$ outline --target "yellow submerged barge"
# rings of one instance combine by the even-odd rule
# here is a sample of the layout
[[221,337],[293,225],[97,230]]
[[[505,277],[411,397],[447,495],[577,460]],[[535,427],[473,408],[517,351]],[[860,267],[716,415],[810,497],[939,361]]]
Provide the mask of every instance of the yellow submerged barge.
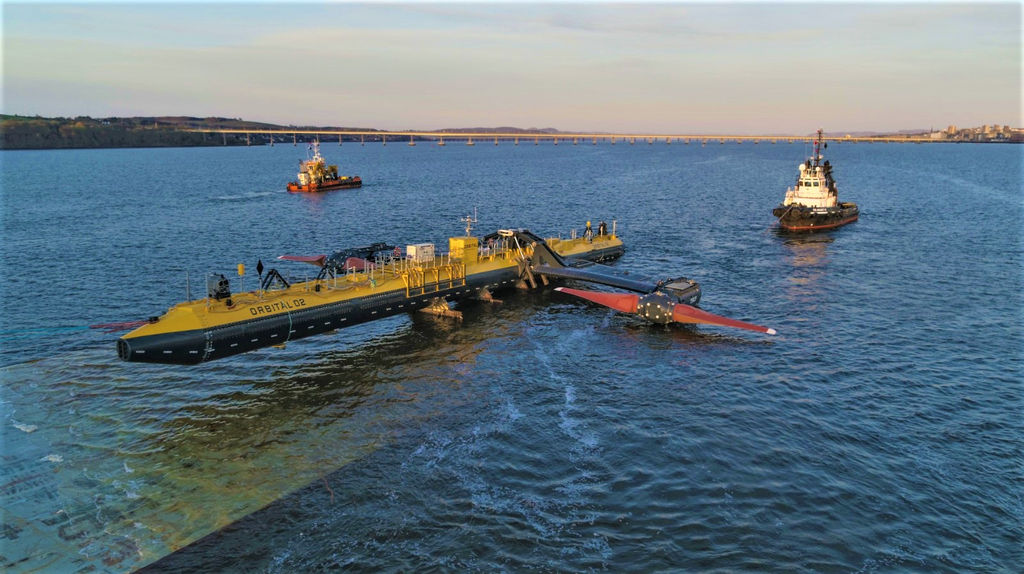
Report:
[[[531,287],[548,284],[548,276],[557,277],[554,267],[570,271],[619,257],[624,251],[622,240],[602,228],[596,235],[589,231],[583,237],[545,240],[525,230],[503,230],[480,239],[472,236],[450,237],[447,253],[435,252],[433,243],[408,245],[404,251],[382,244],[314,258],[292,258],[318,264],[322,269],[317,279],[292,283],[275,270],[262,274],[260,289],[232,294],[229,280],[222,275],[208,279],[206,298],[182,302],[117,340],[117,351],[122,360],[174,364],[195,364],[287,342],[373,320],[431,307],[447,309],[448,302],[474,297],[487,298],[492,291],[516,286]],[[695,283],[688,299],[694,303],[700,295]],[[595,268],[611,269],[601,264]],[[598,275],[609,276],[606,270]]]

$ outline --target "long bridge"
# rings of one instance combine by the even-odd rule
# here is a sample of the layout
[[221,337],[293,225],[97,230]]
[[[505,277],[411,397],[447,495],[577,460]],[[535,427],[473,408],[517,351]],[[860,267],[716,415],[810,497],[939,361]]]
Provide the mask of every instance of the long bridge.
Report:
[[[501,142],[511,142],[516,146],[522,141],[538,144],[542,141],[557,144],[562,143],[574,145],[600,142],[613,144],[662,143],[705,144],[733,142],[741,144],[813,142],[815,135],[754,135],[686,134],[532,132],[464,132],[442,131],[388,131],[308,129],[269,130],[247,129],[189,129],[184,131],[196,133],[221,134],[226,139],[227,135],[245,135],[247,143],[286,142],[298,143],[301,135],[306,140],[311,137],[317,141],[326,142],[336,138],[340,145],[342,141],[379,142],[385,145],[389,142],[415,145],[417,141],[427,140],[442,146],[449,141],[463,142],[468,145],[487,142],[497,145]],[[857,143],[937,143],[949,140],[938,140],[920,136],[897,137],[893,136],[845,136],[841,137],[824,137],[825,141]]]

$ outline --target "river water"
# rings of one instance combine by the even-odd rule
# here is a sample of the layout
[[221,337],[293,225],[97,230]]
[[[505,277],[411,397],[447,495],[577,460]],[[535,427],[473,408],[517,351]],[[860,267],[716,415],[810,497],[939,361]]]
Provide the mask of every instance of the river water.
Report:
[[[364,188],[311,196],[285,193],[305,147],[31,151],[3,152],[2,324],[0,328],[0,436],[2,440],[0,561],[7,572],[121,572],[139,568],[282,572],[331,570],[590,571],[1017,571],[1024,562],[1024,452],[1021,147],[1005,145],[832,144],[827,150],[843,200],[860,204],[861,221],[832,232],[798,238],[780,235],[770,214],[811,149],[804,143],[581,145],[449,145],[322,145],[327,160],[364,179]],[[777,337],[714,327],[658,327],[550,291],[504,293],[501,304],[465,304],[462,324],[425,316],[401,316],[193,367],[120,363],[112,335],[88,326],[158,315],[186,296],[186,273],[196,294],[207,271],[232,274],[240,261],[253,270],[258,259],[298,277],[314,268],[273,259],[280,254],[316,254],[377,241],[445,244],[476,208],[479,234],[513,226],[565,237],[589,220],[615,221],[628,252],[616,265],[649,276],[687,275],[701,282],[707,311],[775,327]],[[240,287],[256,287],[251,270]]]

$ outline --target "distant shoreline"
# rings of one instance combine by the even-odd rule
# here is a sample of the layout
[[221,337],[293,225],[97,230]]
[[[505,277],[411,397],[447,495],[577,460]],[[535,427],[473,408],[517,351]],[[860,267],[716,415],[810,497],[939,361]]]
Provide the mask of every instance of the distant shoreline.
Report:
[[[0,119],[0,149],[7,150],[163,148],[170,147],[211,147],[268,145],[267,136],[256,132],[277,131],[281,132],[326,131],[359,131],[361,136],[342,136],[344,142],[379,141],[389,132],[374,129],[342,127],[285,126],[227,118],[200,118],[184,116],[113,118],[54,118],[2,115]],[[931,143],[1024,143],[1024,130],[993,126],[999,131],[991,131],[989,126],[948,133],[931,134]],[[496,128],[450,128],[436,131],[451,135],[454,140],[467,133],[501,133],[527,137],[534,135],[550,137],[565,133],[553,128],[529,129],[500,127]],[[867,136],[894,140],[929,137],[927,133],[905,133]],[[189,130],[235,130],[241,133],[201,133]],[[310,139],[309,135],[285,141],[276,139],[281,145]],[[828,138],[840,141],[846,136],[833,135]],[[803,136],[784,136],[777,136],[779,140]]]

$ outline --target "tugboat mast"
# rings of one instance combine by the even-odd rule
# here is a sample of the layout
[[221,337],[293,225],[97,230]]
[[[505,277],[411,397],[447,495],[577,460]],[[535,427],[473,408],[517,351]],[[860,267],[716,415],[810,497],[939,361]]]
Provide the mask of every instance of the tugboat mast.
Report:
[[821,156],[820,153],[823,135],[823,129],[819,128],[817,131],[817,137],[815,141],[814,154],[814,167],[818,167]]

